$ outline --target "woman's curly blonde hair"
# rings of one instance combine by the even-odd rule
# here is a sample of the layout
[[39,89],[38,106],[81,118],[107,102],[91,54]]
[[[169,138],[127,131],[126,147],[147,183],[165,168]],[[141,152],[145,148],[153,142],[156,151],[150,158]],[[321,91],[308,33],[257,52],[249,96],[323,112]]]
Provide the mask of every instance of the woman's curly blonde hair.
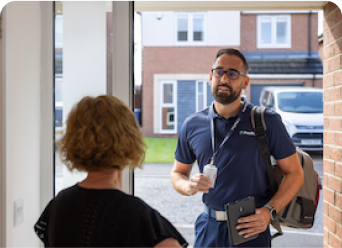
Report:
[[144,142],[143,137],[134,115],[127,105],[117,98],[109,95],[95,97],[85,96],[71,111],[66,122],[67,126],[65,134],[58,144],[61,152],[61,158],[70,171],[75,169],[79,171],[86,171],[103,170],[115,168],[121,170],[128,166],[132,169],[137,167],[141,168],[145,157],[146,144]]

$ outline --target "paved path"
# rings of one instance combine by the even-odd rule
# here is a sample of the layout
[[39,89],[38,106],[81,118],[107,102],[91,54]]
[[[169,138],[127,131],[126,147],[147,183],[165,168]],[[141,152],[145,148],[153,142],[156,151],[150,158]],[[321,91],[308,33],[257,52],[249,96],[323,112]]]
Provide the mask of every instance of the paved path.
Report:
[[[156,209],[172,223],[173,223],[191,245],[193,244],[194,236],[194,224],[198,216],[202,211],[203,206],[201,198],[203,194],[197,194],[194,196],[182,196],[173,189],[169,176],[173,164],[145,164],[143,170],[137,169],[135,172],[135,183],[134,191],[135,195],[141,198],[154,208]],[[301,229],[283,228],[284,235],[275,239],[272,243],[272,247],[323,247],[323,195],[321,195],[320,201],[318,207],[314,226],[310,229],[305,230]],[[323,179],[323,168],[322,155],[316,154],[312,154],[314,161],[314,165],[318,172]],[[193,167],[192,174],[198,173],[197,165]],[[270,232],[274,232],[273,227]]]

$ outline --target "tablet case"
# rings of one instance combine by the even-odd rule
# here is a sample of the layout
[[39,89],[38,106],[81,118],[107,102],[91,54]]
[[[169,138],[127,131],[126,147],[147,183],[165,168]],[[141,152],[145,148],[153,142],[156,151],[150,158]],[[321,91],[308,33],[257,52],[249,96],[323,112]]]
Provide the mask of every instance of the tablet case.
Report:
[[235,245],[243,243],[249,241],[258,237],[259,236],[258,234],[245,238],[242,236],[238,234],[238,230],[235,228],[238,223],[237,220],[241,217],[249,216],[250,215],[255,213],[255,200],[253,196],[249,196],[249,197],[230,203],[229,203],[225,205],[225,209],[227,214],[227,220],[228,230],[230,242],[233,245]]

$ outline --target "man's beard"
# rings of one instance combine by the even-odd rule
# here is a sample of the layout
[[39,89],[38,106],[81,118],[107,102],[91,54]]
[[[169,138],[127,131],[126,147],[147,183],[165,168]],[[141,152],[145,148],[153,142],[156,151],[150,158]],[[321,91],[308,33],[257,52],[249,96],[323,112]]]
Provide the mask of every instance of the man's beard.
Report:
[[225,93],[220,93],[219,94],[218,89],[220,85],[218,85],[215,90],[216,91],[212,92],[214,98],[217,102],[222,104],[225,105],[229,104],[233,102],[239,98],[242,90],[242,88],[241,87],[239,91],[233,91],[233,90],[230,86],[226,85],[225,86],[229,88],[230,94]]

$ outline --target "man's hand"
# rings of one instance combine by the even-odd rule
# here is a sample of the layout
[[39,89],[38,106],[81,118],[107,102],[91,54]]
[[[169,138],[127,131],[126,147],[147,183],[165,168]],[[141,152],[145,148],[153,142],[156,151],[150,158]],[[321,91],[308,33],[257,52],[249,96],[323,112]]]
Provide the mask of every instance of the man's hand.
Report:
[[201,192],[205,193],[209,193],[209,188],[212,188],[212,184],[209,178],[206,176],[202,174],[196,174],[192,176],[188,182],[188,183],[185,188],[185,191],[187,195],[193,195],[200,191]]
[[261,207],[263,208],[257,208],[255,214],[246,217],[242,217],[238,219],[238,223],[240,223],[235,227],[239,230],[240,229],[244,229],[239,231],[239,235],[244,235],[245,239],[256,234],[264,232],[267,228],[269,224],[271,217],[271,215],[269,209],[265,207]]

